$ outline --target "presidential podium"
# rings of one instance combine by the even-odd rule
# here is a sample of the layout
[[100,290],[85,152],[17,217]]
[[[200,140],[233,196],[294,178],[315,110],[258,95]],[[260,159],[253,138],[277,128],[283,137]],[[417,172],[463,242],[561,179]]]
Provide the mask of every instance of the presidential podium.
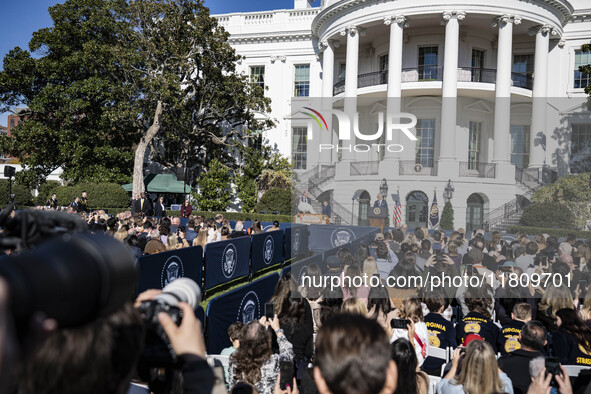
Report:
[[370,222],[370,226],[379,227],[383,233],[386,223],[386,219],[388,216],[388,211],[387,207],[369,207],[368,216]]

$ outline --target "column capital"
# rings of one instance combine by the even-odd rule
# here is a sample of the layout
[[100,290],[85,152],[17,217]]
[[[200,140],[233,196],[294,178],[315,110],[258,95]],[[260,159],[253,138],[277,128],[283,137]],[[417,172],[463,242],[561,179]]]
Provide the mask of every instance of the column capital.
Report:
[[284,55],[274,55],[270,57],[270,61],[273,63],[274,63],[278,60],[284,63],[286,62],[286,56]]
[[389,26],[393,23],[398,24],[400,27],[404,28],[409,27],[409,23],[406,17],[402,15],[397,15],[393,16],[390,16],[384,17],[383,22],[385,25]]
[[564,48],[564,47],[566,44],[566,40],[562,38],[558,41],[558,44],[557,44],[559,48]]
[[458,19],[456,20],[460,21],[464,20],[466,16],[466,12],[464,11],[459,11],[456,10],[452,11],[447,11],[443,12],[441,22],[442,25],[446,24],[449,20],[454,19]]
[[340,31],[340,35],[343,36],[349,35],[354,36],[358,34],[361,36],[365,36],[366,30],[366,29],[353,25],[351,25]]
[[494,19],[493,18],[492,27],[501,27],[510,23],[517,25],[521,24],[522,20],[520,16],[505,14],[502,15]]
[[329,45],[334,48],[339,48],[340,44],[338,40],[328,39],[324,39],[318,42],[318,48],[321,53],[325,51]]
[[547,25],[538,25],[533,27],[528,30],[528,34],[529,36],[533,36],[539,33],[543,35],[544,36],[548,35],[553,30],[551,26]]

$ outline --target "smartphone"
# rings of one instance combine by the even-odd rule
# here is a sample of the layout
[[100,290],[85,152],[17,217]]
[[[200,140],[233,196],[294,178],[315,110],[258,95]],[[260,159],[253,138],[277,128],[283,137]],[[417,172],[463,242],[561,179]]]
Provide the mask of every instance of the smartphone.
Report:
[[499,271],[504,272],[512,272],[512,267],[510,266],[502,266],[498,268],[501,270]]
[[293,362],[289,361],[281,361],[280,366],[280,390],[286,390],[288,385],[293,385],[294,370],[294,366]]
[[466,275],[468,276],[472,276],[473,274],[473,266],[472,264],[468,264],[467,266],[466,264]]
[[390,325],[391,323],[391,328],[398,329],[407,329],[407,326],[410,325],[410,320],[406,319],[392,319]]
[[265,306],[265,317],[270,320],[273,320],[274,318],[275,313],[274,312],[274,304],[272,303],[266,303]]
[[560,368],[560,362],[558,358],[554,357],[545,357],[545,361],[546,375],[551,374],[553,375],[550,383],[551,387],[558,387],[557,381],[555,380],[554,376],[558,375],[562,376],[562,372]]

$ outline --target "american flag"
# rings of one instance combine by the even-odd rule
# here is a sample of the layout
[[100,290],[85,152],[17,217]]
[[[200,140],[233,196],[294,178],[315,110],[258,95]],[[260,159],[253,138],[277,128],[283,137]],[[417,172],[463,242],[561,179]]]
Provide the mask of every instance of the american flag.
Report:
[[393,196],[395,200],[394,214],[393,215],[395,227],[399,227],[402,225],[401,206],[400,199],[399,190],[398,190],[396,195]]

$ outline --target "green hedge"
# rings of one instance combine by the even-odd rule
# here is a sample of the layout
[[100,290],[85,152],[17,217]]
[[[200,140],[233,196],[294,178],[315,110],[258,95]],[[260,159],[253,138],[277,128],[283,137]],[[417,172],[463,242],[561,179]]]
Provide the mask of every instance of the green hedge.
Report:
[[[33,196],[31,192],[27,187],[21,185],[15,184],[13,181],[12,188],[12,194],[15,194],[15,201],[17,204],[17,206],[31,206],[33,202]],[[0,207],[3,207],[8,204],[9,200],[9,180],[0,180]]]
[[66,206],[73,202],[76,196],[80,196],[83,190],[87,192],[88,198],[88,205],[89,209],[93,209],[105,207],[116,208],[122,208],[129,209],[130,203],[128,193],[119,184],[113,183],[81,183],[73,186],[56,186],[52,188],[46,188],[43,192],[48,194],[41,203],[44,204],[52,193],[56,193],[59,205]]
[[569,208],[559,203],[553,202],[543,202],[541,203],[534,203],[527,207],[520,220],[521,225],[532,227],[543,227],[549,224],[561,228],[570,228],[574,226],[574,216]]
[[517,233],[518,231],[522,231],[529,235],[536,235],[547,234],[558,238],[565,237],[570,233],[575,234],[576,237],[579,238],[591,239],[591,231],[586,231],[567,229],[548,228],[540,227],[518,226],[511,226],[508,231],[510,233]]
[[273,188],[263,194],[259,202],[255,205],[255,210],[257,213],[263,211],[268,213],[271,212],[279,212],[280,214],[289,215],[291,211],[292,199],[291,191],[289,189]]
[[[280,215],[264,214],[254,213],[232,212],[203,212],[194,210],[192,213],[193,215],[202,216],[209,218],[214,218],[216,214],[221,213],[225,219],[234,220],[245,220],[248,218],[252,220],[259,220],[263,222],[272,222],[276,220],[282,223],[290,223],[293,219],[288,215]],[[173,211],[167,210],[166,213],[167,216],[179,216],[180,211]]]

